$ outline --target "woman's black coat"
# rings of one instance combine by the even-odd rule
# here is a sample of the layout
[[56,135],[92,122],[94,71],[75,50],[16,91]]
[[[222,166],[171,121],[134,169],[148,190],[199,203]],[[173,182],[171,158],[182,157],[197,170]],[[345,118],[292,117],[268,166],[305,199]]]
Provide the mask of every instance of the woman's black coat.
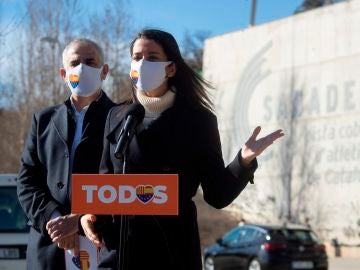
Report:
[[[230,204],[253,178],[253,174],[257,166],[256,159],[249,169],[242,167],[239,161],[239,154],[226,168],[224,165],[216,117],[206,109],[192,108],[181,96],[177,95],[174,106],[164,112],[146,128],[136,133],[128,148],[126,167],[126,173],[155,174],[179,174],[179,216],[127,216],[125,220],[128,228],[122,232],[127,240],[119,245],[119,233],[120,223],[125,221],[123,217],[113,217],[100,231],[106,245],[100,252],[100,269],[175,269],[198,270],[202,269],[200,244],[197,221],[197,211],[193,199],[201,183],[205,201],[216,208],[222,208]],[[100,173],[111,174],[121,174],[123,169],[123,162],[114,157],[115,148],[128,106],[122,105],[113,108],[109,113],[105,127],[104,150],[101,165]],[[118,258],[120,245],[123,255]],[[116,265],[120,262],[121,267]]]

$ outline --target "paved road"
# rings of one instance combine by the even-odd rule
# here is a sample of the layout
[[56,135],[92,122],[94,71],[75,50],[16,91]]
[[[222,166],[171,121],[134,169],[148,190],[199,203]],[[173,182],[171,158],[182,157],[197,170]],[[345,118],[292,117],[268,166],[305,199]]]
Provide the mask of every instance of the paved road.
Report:
[[360,258],[329,258],[329,270],[360,270]]

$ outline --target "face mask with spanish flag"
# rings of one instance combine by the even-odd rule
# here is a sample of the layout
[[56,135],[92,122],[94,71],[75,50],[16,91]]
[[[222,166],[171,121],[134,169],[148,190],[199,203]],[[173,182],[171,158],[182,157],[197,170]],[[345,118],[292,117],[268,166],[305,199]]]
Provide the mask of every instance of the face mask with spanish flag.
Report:
[[66,74],[67,84],[73,94],[80,96],[86,97],[90,96],[100,89],[102,83],[101,76],[102,68],[95,68],[84,64],[80,64],[72,69],[66,70]]
[[137,62],[133,61],[131,64],[130,76],[134,85],[135,85],[137,90],[144,91],[150,91],[155,89],[159,87],[166,79],[166,74],[165,67],[173,62],[169,61],[163,62],[157,62],[149,61],[142,59]]

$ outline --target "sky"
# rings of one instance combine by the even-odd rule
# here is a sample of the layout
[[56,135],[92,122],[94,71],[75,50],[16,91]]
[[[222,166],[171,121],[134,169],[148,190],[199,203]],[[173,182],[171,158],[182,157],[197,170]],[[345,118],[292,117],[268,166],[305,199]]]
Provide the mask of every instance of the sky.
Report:
[[[121,1],[130,19],[132,33],[128,40],[123,40],[127,45],[133,37],[133,35],[143,28],[147,28],[151,27],[161,29],[173,34],[181,49],[183,48],[183,41],[186,33],[191,35],[197,32],[206,32],[207,36],[211,37],[243,29],[249,27],[249,23],[251,4],[251,0],[112,0],[113,1]],[[13,69],[13,61],[5,55],[13,55],[19,46],[19,30],[26,21],[25,10],[25,5],[29,0],[0,0],[0,52],[0,86],[8,80],[7,73]],[[255,24],[261,24],[290,16],[292,15],[295,9],[299,7],[304,0],[257,0],[256,17]],[[90,17],[95,14],[101,14],[107,5],[111,0],[79,0],[81,8],[81,16],[85,16]],[[68,4],[75,0],[58,0]],[[6,35],[2,35],[6,31],[11,33]],[[49,0],[43,0],[45,4]],[[81,17],[78,22],[81,23]]]
[[[172,33],[177,40],[181,40],[185,32],[202,31],[210,32],[212,36],[218,35],[241,29],[247,28],[249,24],[251,0],[150,0],[136,0],[131,2],[132,15],[134,16],[135,24],[140,28],[150,26],[159,27]],[[257,0],[257,10],[256,23],[259,24],[286,17],[291,15],[294,11],[304,0]]]
[[[174,35],[181,49],[183,48],[183,41],[186,33],[192,35],[198,32],[206,32],[207,36],[211,37],[243,29],[249,27],[249,23],[251,4],[251,0],[111,0],[122,2],[127,14],[130,19],[131,33],[129,40],[124,40],[124,44],[128,44],[135,34],[143,28],[147,28],[152,27],[167,31]],[[6,72],[13,70],[13,61],[5,55],[13,55],[19,46],[19,30],[26,21],[25,10],[25,5],[29,0],[0,0],[0,52],[0,87],[7,79]],[[261,24],[272,21],[291,16],[304,0],[257,0],[256,17],[255,24]],[[78,23],[81,23],[81,18],[88,18],[96,14],[103,14],[103,11],[108,4],[113,2],[110,0],[78,0],[81,7],[81,16]],[[76,0],[55,0],[62,1],[68,5]],[[42,0],[45,4],[49,0]],[[4,35],[4,32],[9,32],[10,34]]]
[[[208,32],[210,36],[214,36],[246,28],[249,26],[251,0],[123,0],[131,19],[132,24],[135,30],[147,27],[155,27],[172,33],[181,45],[185,32],[194,33],[198,31],[203,31]],[[256,24],[260,24],[289,16],[291,16],[294,11],[304,0],[257,0],[257,5]],[[24,0],[0,0],[0,21],[4,23],[14,16],[20,16],[23,14],[21,7]],[[80,0],[83,8],[87,11],[86,14],[91,14],[102,8],[101,5],[106,4],[107,0],[100,1],[96,0]]]

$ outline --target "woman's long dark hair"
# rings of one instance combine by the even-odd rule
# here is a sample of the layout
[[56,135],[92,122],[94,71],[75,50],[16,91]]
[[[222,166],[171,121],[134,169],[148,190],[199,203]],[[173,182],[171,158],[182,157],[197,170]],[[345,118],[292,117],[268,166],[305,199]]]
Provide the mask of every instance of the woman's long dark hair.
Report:
[[213,104],[207,92],[206,88],[214,88],[209,83],[187,65],[182,57],[177,43],[175,39],[171,34],[161,30],[155,29],[143,29],[131,43],[130,49],[130,53],[132,56],[134,44],[138,39],[143,38],[155,41],[158,44],[162,47],[169,60],[167,61],[172,61],[176,66],[176,75],[168,79],[169,86],[174,86],[176,89],[178,94],[182,95],[187,101],[187,102],[196,107],[202,106],[212,111],[213,107]]

